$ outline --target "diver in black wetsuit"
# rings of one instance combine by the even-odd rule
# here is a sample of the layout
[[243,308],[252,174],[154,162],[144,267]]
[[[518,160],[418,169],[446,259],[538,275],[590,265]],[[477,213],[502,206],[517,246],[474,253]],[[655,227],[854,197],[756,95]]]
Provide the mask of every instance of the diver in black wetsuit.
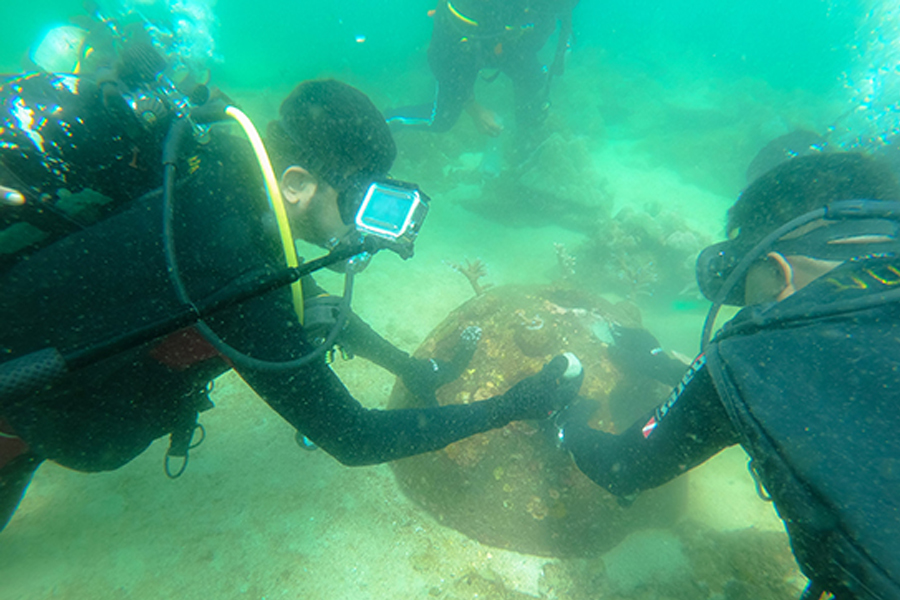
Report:
[[[900,598],[900,441],[896,428],[900,411],[900,204],[900,190],[892,174],[875,160],[861,154],[833,153],[794,158],[758,178],[744,191],[729,213],[729,229],[737,237],[706,249],[697,262],[701,290],[715,302],[747,306],[714,337],[685,373],[667,401],[617,436],[587,426],[591,404],[582,400],[559,416],[561,443],[586,475],[618,496],[626,498],[662,484],[707,460],[725,447],[740,443],[751,457],[751,472],[773,501],[786,526],[796,558],[810,582],[803,598],[817,599],[829,592],[839,599],[894,600]],[[675,366],[646,331],[619,330],[622,347],[615,352],[623,363],[671,383]]]
[[[498,136],[503,128],[496,120],[495,115],[476,101],[473,94],[477,76],[482,69],[497,69],[510,77],[515,89],[515,115],[520,133],[539,126],[545,117],[549,101],[549,85],[552,77],[562,74],[564,67],[564,55],[572,29],[572,11],[579,0],[504,0],[499,2],[486,0],[448,0],[439,2],[434,14],[434,25],[428,56],[431,69],[437,81],[436,95],[433,104],[401,108],[389,112],[388,121],[394,129],[407,127],[445,133],[455,124],[463,110],[467,110],[480,131],[491,136]],[[557,28],[557,22],[561,23],[556,54],[549,71],[540,61],[538,53]]]
[[[0,364],[51,346],[64,354],[160,321],[192,300],[210,297],[240,277],[283,266],[285,255],[257,162],[244,141],[213,128],[190,142],[178,157],[171,218],[164,218],[161,155],[166,124],[174,119],[145,97],[138,112],[130,89],[119,95],[116,81],[98,85],[86,77],[40,74],[7,81],[0,90],[4,110],[0,161],[0,192],[19,194],[0,207],[4,225],[0,245],[7,252],[0,275]],[[458,348],[446,350],[447,361],[413,359],[383,340],[351,313],[343,328],[335,326],[338,344],[393,371],[426,402],[426,408],[390,411],[363,409],[327,365],[323,353],[308,360],[313,349],[325,347],[298,319],[297,299],[287,287],[230,306],[194,325],[82,367],[23,397],[0,397],[0,526],[6,525],[38,465],[46,459],[80,471],[112,470],[128,463],[157,438],[171,433],[170,455],[186,459],[199,412],[209,408],[208,384],[231,367],[298,432],[346,465],[369,465],[438,449],[459,439],[522,419],[544,418],[571,399],[577,386],[559,383],[567,365],[562,356],[500,396],[466,405],[435,406],[434,389],[455,378],[468,363],[478,341],[478,330],[463,330]],[[382,116],[363,93],[335,80],[300,83],[282,104],[279,119],[269,124],[267,139],[293,235],[322,245],[347,234],[369,184],[385,177],[396,155],[394,142]],[[322,309],[317,287],[307,277],[302,292],[308,308]]]

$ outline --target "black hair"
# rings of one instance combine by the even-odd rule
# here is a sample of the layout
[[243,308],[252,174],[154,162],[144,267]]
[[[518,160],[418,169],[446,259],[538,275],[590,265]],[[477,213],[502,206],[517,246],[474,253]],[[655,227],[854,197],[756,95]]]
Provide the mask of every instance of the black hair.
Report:
[[819,134],[808,130],[798,129],[771,140],[759,151],[749,165],[746,174],[746,179],[749,184],[769,170],[793,158],[824,152],[833,150],[828,146],[827,140]]
[[[270,122],[267,128],[267,141],[275,168],[281,171],[294,164],[302,166],[333,187],[343,196],[362,179],[384,177],[388,172],[397,154],[396,146],[388,126],[383,116],[365,94],[353,87],[333,79],[307,81],[299,84],[281,104],[279,120]],[[343,199],[340,203],[341,214],[346,223],[353,210]]]
[[754,244],[767,234],[796,217],[836,201],[861,199],[876,200],[900,200],[900,185],[890,168],[878,159],[862,153],[850,152],[832,152],[793,158],[763,174],[745,189],[728,212],[728,231],[731,238],[736,233],[744,244]]

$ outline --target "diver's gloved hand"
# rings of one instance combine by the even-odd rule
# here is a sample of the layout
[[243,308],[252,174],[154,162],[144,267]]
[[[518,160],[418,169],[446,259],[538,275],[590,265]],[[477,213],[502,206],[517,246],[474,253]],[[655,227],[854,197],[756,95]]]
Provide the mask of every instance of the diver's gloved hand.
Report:
[[568,405],[576,396],[584,378],[583,368],[577,358],[571,352],[556,357],[544,366],[540,372],[517,383],[500,398],[501,406],[511,414],[510,420],[528,420],[545,419]]
[[324,340],[329,334],[337,322],[340,314],[340,307],[343,300],[341,296],[323,294],[315,297],[304,299],[304,325],[308,338],[312,340]]
[[589,418],[599,409],[601,405],[597,400],[585,398],[579,396],[567,406],[558,412],[554,418],[554,422],[557,432],[557,442],[561,447],[565,448],[565,440],[566,432],[574,429],[587,428]]
[[408,390],[431,406],[438,406],[435,394],[436,390],[442,386],[458,378],[468,365],[476,349],[483,332],[478,326],[470,326],[464,329],[449,361],[434,359],[410,359],[400,378]]
[[649,377],[670,385],[675,385],[687,369],[686,365],[675,359],[669,357],[663,350],[658,340],[648,330],[614,325],[610,328],[615,342],[609,348],[609,357],[617,367],[622,370],[625,376],[638,376]]

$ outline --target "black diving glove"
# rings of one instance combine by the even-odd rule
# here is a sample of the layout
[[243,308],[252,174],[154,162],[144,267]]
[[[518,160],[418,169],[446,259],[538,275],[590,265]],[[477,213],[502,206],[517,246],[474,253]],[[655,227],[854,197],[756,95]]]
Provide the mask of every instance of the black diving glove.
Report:
[[342,296],[336,296],[324,294],[304,299],[304,328],[310,340],[324,341],[337,322],[340,315],[340,306],[343,300]]
[[584,373],[580,363],[574,355],[568,353],[556,357],[544,366],[540,372],[522,380],[499,398],[504,409],[509,411],[510,421],[519,420],[532,420],[545,419],[567,406],[576,396],[584,379]]
[[554,418],[554,422],[556,429],[557,442],[561,447],[565,448],[565,439],[567,431],[587,428],[589,419],[601,406],[599,401],[578,396],[573,402],[557,413]]
[[461,334],[450,360],[446,361],[435,359],[410,359],[400,375],[402,381],[408,390],[422,400],[429,406],[438,406],[435,394],[437,389],[459,377],[468,365],[477,348],[483,330],[476,326],[468,326]]
[[646,329],[622,327],[617,325],[610,328],[615,342],[609,348],[609,357],[626,377],[635,376],[648,377],[669,385],[676,385],[687,369],[686,365],[679,360],[669,357],[663,350],[658,340]]

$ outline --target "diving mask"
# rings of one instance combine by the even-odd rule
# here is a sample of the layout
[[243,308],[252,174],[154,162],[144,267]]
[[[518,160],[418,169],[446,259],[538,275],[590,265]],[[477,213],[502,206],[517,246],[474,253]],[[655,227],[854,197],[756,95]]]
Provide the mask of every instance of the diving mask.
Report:
[[[843,261],[878,254],[897,253],[900,248],[900,203],[868,200],[848,200],[839,202],[801,216],[760,240],[743,239],[740,235],[734,239],[709,246],[699,254],[696,265],[696,275],[699,288],[705,297],[715,303],[737,306],[745,305],[745,279],[751,265],[766,256],[768,252],[777,252],[785,256],[801,255],[823,260]],[[798,235],[790,234],[820,218],[823,224]]]

